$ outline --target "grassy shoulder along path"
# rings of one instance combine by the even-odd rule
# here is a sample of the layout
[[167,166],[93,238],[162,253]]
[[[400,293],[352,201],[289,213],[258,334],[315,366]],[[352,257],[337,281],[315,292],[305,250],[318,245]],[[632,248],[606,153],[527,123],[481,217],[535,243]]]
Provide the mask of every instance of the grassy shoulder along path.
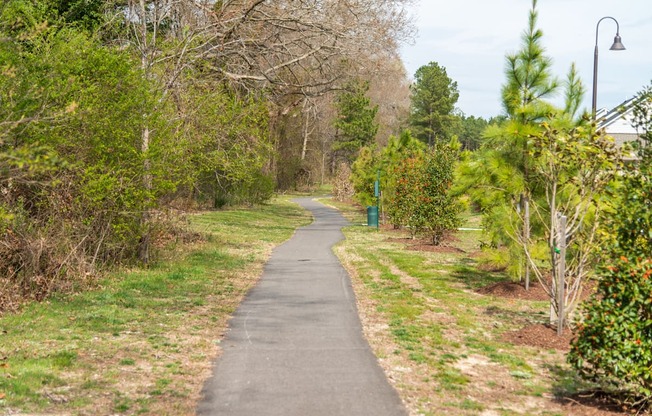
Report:
[[[496,298],[476,293],[475,289],[508,279],[504,274],[484,272],[476,268],[472,254],[479,251],[480,230],[475,232],[479,218],[469,217],[466,231],[460,231],[447,243],[448,247],[432,251],[416,250],[410,247],[415,243],[401,231],[354,225],[345,229],[346,239],[336,247],[336,253],[351,275],[366,336],[390,379],[413,415],[558,415],[569,414],[554,398],[559,391],[572,392],[574,382],[567,374],[563,352],[514,345],[502,340],[502,333],[519,329],[528,323],[545,321],[548,302]],[[343,204],[334,204],[347,213],[354,224],[364,224],[364,217]]]
[[273,247],[288,239],[297,227],[310,223],[311,219],[301,208],[285,199],[277,199],[263,207],[196,214],[189,218],[192,229],[205,235],[205,242],[177,247],[166,255],[168,259],[147,270],[129,270],[114,274],[103,281],[100,289],[72,296],[62,297],[40,304],[32,304],[19,313],[0,317],[0,414],[13,414],[138,415],[193,415],[203,382],[210,374],[212,362],[218,352],[220,339],[229,317],[248,289],[256,282]]

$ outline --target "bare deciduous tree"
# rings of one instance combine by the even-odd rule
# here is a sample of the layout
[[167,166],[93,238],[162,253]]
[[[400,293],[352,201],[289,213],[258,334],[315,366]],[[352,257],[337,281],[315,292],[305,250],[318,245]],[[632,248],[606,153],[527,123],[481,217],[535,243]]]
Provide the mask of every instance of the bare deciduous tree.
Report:
[[[338,89],[352,78],[380,79],[398,76],[398,45],[412,37],[414,29],[406,9],[413,0],[150,0],[128,0],[126,7],[117,9],[123,14],[129,36],[119,42],[130,46],[137,53],[146,76],[157,86],[160,100],[164,103],[178,88],[183,89],[184,75],[192,73],[192,78],[226,84],[245,93],[262,94],[273,104],[270,110],[272,127],[284,125],[279,119],[302,110],[304,124],[295,134],[301,135],[296,153],[305,161],[310,137],[316,133],[314,123],[321,118],[316,101],[323,102],[318,98]],[[143,115],[142,152],[147,153],[151,139],[147,121],[147,115]],[[276,132],[277,154],[283,137]],[[393,103],[385,106],[391,114],[397,107]],[[276,161],[270,161],[270,169],[275,170]],[[144,187],[150,186],[146,174]]]

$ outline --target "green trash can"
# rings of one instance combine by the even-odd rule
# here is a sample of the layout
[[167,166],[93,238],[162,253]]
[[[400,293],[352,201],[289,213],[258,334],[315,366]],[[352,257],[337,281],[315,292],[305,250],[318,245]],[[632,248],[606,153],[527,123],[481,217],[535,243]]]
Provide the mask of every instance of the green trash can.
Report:
[[379,223],[378,222],[378,207],[376,206],[368,206],[367,209],[367,225],[370,226],[378,227]]

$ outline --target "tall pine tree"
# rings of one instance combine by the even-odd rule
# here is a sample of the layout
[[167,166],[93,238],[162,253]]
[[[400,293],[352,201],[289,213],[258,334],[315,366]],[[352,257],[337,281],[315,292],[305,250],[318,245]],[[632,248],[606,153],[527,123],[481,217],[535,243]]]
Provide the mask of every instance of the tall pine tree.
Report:
[[[528,139],[540,130],[539,124],[556,110],[547,100],[557,92],[560,83],[551,73],[552,59],[546,55],[542,42],[543,33],[537,26],[537,0],[533,0],[526,31],[522,34],[522,47],[516,53],[507,55],[505,69],[506,81],[502,88],[502,103],[507,120],[502,123],[490,126],[485,132],[485,139],[479,153],[462,165],[460,178],[462,187],[469,191],[473,199],[485,212],[484,222],[493,244],[510,246],[511,275],[528,278],[521,247],[513,242],[515,233],[529,234],[530,225],[528,217],[519,213],[526,211],[526,206],[534,191],[528,159]],[[511,230],[505,224],[521,224]]]
[[339,157],[350,164],[356,157],[358,152],[362,147],[372,143],[378,130],[378,125],[375,119],[378,110],[378,106],[373,106],[370,100],[366,95],[369,89],[369,83],[364,81],[355,81],[350,83],[346,90],[338,95],[335,103],[338,113],[338,117],[335,122],[335,126],[337,130],[336,136],[333,145],[333,149]]
[[432,146],[436,140],[448,141],[452,137],[451,128],[454,118],[453,112],[459,96],[456,82],[449,78],[444,67],[435,62],[430,62],[429,64],[421,67],[415,72],[415,81],[412,86],[411,109],[410,123],[417,138]]

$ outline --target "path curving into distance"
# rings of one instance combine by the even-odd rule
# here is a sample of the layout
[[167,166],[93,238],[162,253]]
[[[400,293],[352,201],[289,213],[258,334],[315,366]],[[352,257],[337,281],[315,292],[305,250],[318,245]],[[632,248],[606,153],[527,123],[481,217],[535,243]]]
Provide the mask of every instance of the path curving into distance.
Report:
[[344,237],[340,229],[348,223],[337,211],[309,198],[295,200],[314,215],[314,221],[310,226],[300,228],[293,237],[274,251],[264,270],[261,280],[249,293],[230,321],[229,331],[222,343],[223,353],[215,363],[213,374],[203,387],[203,398],[197,409],[197,414],[203,416],[233,415],[250,416],[403,416],[407,413],[396,392],[387,380],[363,335],[349,276],[332,251],[332,246]]

